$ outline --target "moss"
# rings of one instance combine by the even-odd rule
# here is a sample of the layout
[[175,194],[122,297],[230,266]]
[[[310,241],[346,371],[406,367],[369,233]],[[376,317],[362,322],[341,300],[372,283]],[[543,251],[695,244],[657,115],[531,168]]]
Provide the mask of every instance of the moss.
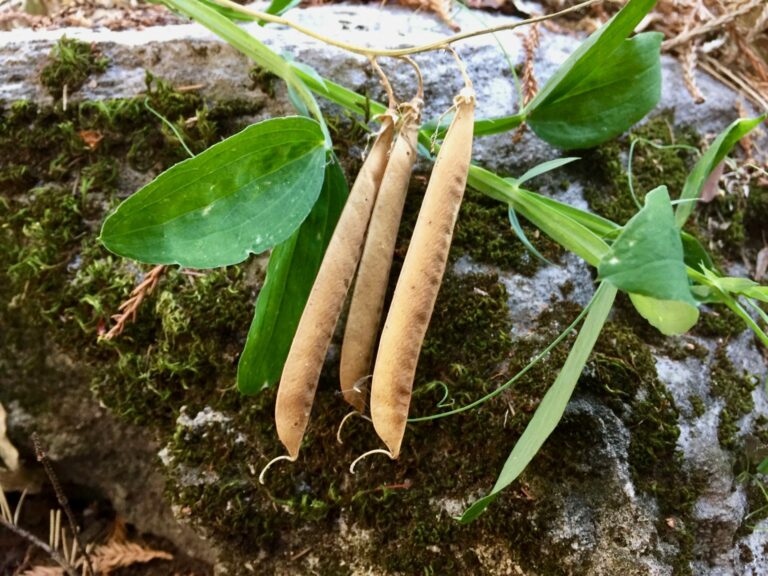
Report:
[[[232,482],[187,486],[170,497],[223,539],[275,546],[286,532],[311,524],[321,533],[328,532],[341,517],[360,530],[371,530],[371,549],[377,551],[369,560],[390,570],[413,571],[429,565],[436,573],[477,568],[466,554],[439,554],[426,551],[432,546],[453,547],[472,535],[474,529],[460,527],[429,503],[430,497],[459,494],[466,475],[482,473],[489,481],[488,455],[463,455],[444,463],[445,449],[471,433],[478,442],[487,433],[488,414],[474,414],[465,419],[453,419],[420,425],[407,432],[402,459],[392,466],[373,458],[360,464],[358,475],[349,478],[344,471],[352,459],[376,443],[370,427],[363,420],[352,420],[347,426],[344,446],[335,445],[335,428],[345,412],[336,389],[335,367],[330,367],[322,380],[300,462],[270,470],[267,489],[255,483],[255,476],[265,461],[261,446],[276,447],[272,418],[274,389],[248,400],[229,394],[217,407],[237,416],[228,431],[225,425],[197,432],[179,427],[169,446],[179,472],[189,468],[215,471]],[[506,292],[494,275],[448,276],[442,286],[418,371],[413,412],[431,413],[443,393],[424,387],[438,378],[445,382],[454,401],[463,401],[464,395],[478,396],[491,382],[493,370],[509,350]],[[339,571],[344,558],[338,558],[338,536],[312,542],[332,573]],[[503,407],[492,425],[501,431]],[[202,403],[189,406],[190,415],[203,408]],[[236,443],[241,431],[248,441]],[[503,451],[494,457],[499,465]],[[446,365],[446,358],[457,361]]]
[[[411,425],[406,434],[402,457],[395,463],[374,456],[360,463],[355,477],[345,472],[352,459],[378,444],[369,424],[360,419],[349,420],[341,447],[335,443],[335,429],[346,411],[339,398],[335,363],[325,368],[302,456],[296,464],[280,463],[269,471],[267,487],[257,483],[258,471],[279,449],[272,423],[275,390],[244,399],[234,390],[236,364],[252,312],[253,272],[244,267],[215,270],[200,276],[170,269],[140,309],[136,320],[115,343],[93,343],[141,276],[142,268],[107,254],[94,239],[105,210],[115,205],[121,159],[133,168],[153,173],[186,156],[175,137],[138,99],[84,103],[65,111],[22,103],[3,108],[0,117],[0,169],[12,168],[11,186],[3,189],[0,245],[0,317],[3,354],[0,378],[29,379],[43,361],[23,349],[55,347],[94,367],[92,389],[112,411],[153,428],[172,460],[167,495],[184,516],[210,530],[211,536],[242,550],[269,549],[277,560],[308,532],[321,574],[354,573],[339,544],[339,525],[365,534],[366,565],[407,573],[480,573],[485,568],[475,549],[497,543],[527,569],[541,573],[563,573],[556,554],[541,549],[541,539],[532,528],[546,525],[548,499],[527,499],[523,482],[511,487],[480,520],[466,527],[452,521],[450,503],[488,489],[562,364],[568,349],[563,345],[502,396],[464,415]],[[412,414],[423,415],[438,412],[444,388],[429,385],[439,379],[448,389],[446,402],[460,405],[486,394],[518,370],[580,311],[575,305],[563,304],[542,314],[536,336],[512,342],[504,287],[493,274],[449,275],[441,290],[419,365]],[[686,519],[692,495],[675,450],[677,409],[658,381],[648,348],[628,328],[608,324],[578,390],[600,396],[634,430],[629,459],[637,487],[655,496],[664,511]],[[149,104],[178,127],[195,152],[236,129],[241,121],[258,109],[258,103],[208,103],[195,94],[177,94],[169,85],[148,78]],[[509,247],[520,245],[511,235],[504,209],[469,192],[450,259],[467,254],[479,262],[509,266],[532,273],[536,267]],[[553,487],[563,473],[584,473],[547,446],[524,481],[550,477]],[[424,185],[423,178],[410,198],[394,269],[400,266]],[[563,446],[584,452],[596,441],[592,432],[571,427]],[[208,407],[230,418],[201,427],[185,425],[181,414],[191,417]],[[684,537],[660,527],[665,540],[681,542],[681,566],[689,549]],[[55,399],[55,390],[41,382],[41,391]],[[46,345],[29,341],[42,334]],[[297,559],[296,571],[308,567]],[[548,257],[558,256],[540,244]]]
[[43,69],[40,76],[41,82],[55,99],[62,98],[65,87],[69,94],[76,92],[93,73],[101,73],[105,71],[109,61],[106,57],[101,56],[95,46],[78,40],[62,37],[52,49],[49,58],[49,62]]
[[1,359],[8,379],[29,380],[42,361],[24,347],[28,338],[37,338],[30,350],[56,350],[87,365],[101,366],[92,386],[115,411],[143,422],[172,425],[178,405],[157,400],[182,399],[197,387],[209,393],[219,385],[218,374],[233,374],[236,357],[241,348],[254,295],[244,269],[217,270],[196,278],[171,269],[157,291],[140,310],[138,323],[127,330],[116,345],[96,344],[97,335],[105,331],[120,302],[126,298],[142,271],[136,265],[109,255],[98,243],[95,236],[106,211],[116,204],[120,172],[126,163],[137,170],[161,170],[186,156],[177,139],[145,105],[145,101],[178,127],[191,147],[198,152],[241,127],[262,103],[237,100],[209,104],[197,94],[176,92],[169,84],[148,76],[146,97],[82,103],[67,107],[40,107],[24,100],[0,107],[0,173],[4,178],[0,201],[0,324],[4,326],[2,344],[10,352]]
[[[506,205],[490,198],[468,187],[461,207],[454,232],[451,253],[452,262],[463,256],[469,256],[475,263],[498,267],[531,277],[540,268],[541,262],[528,251],[518,238],[510,224]],[[400,234],[402,238],[409,239],[412,233],[428,180],[428,174],[415,174],[406,202]],[[521,220],[522,228],[528,238],[545,258],[558,263],[563,253],[561,248],[547,237],[542,235],[532,226]],[[408,244],[404,244],[400,249],[403,256]]]
[[729,449],[737,447],[738,420],[743,416],[753,410],[754,406],[752,394],[757,384],[757,380],[754,376],[736,371],[728,357],[724,345],[720,345],[714,354],[714,361],[711,367],[711,393],[715,396],[724,400],[725,404],[721,413],[718,428],[718,438],[722,446]]
[[268,97],[273,98],[275,97],[275,89],[276,85],[280,80],[278,76],[259,66],[253,66],[249,72],[249,78],[251,82],[250,89],[258,88],[268,96]]
[[691,396],[689,399],[692,408],[692,412],[695,417],[699,418],[704,415],[705,411],[705,406],[704,402],[700,397],[696,396]]
[[729,339],[741,334],[746,328],[743,320],[726,306],[718,304],[714,304],[706,308],[702,308],[699,320],[693,330],[695,334],[706,337],[713,337]]
[[[584,180],[596,183],[585,189],[585,196],[591,208],[597,213],[622,225],[638,211],[628,188],[625,155],[629,153],[630,141],[623,139],[602,145],[586,153],[580,165],[582,170],[588,170],[588,177]],[[632,169],[634,190],[639,202],[643,202],[646,193],[660,185],[666,185],[673,199],[679,195],[695,158],[690,150],[683,148],[660,149],[640,141],[634,147]],[[673,128],[674,118],[671,112],[662,112],[634,130],[630,138],[640,138],[662,145],[680,145],[699,147],[701,138],[689,127]]]
[[738,458],[735,470],[738,475],[737,479],[744,485],[747,503],[746,512],[741,525],[734,538],[735,540],[747,536],[753,532],[761,522],[768,518],[768,486],[765,473],[760,473],[761,465],[768,457],[768,417],[761,415],[755,419],[752,433],[746,437]]
[[746,207],[743,218],[744,227],[751,238],[761,239],[761,235],[765,228],[765,222],[768,222],[768,186],[764,185],[752,185],[750,189],[749,195],[746,201]]

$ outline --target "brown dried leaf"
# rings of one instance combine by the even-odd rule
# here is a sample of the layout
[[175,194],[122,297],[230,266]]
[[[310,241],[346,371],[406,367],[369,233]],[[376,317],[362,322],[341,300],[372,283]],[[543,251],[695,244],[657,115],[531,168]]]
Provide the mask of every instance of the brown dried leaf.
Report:
[[4,464],[7,469],[12,472],[18,470],[19,464],[19,455],[17,450],[6,436],[7,430],[6,422],[7,418],[6,412],[2,404],[0,404],[0,463]]
[[768,271],[768,245],[759,251],[757,255],[756,263],[756,267],[754,279],[759,282],[765,276]]
[[101,132],[93,130],[83,130],[79,132],[79,136],[86,145],[92,151],[96,149],[103,138],[103,134]]
[[[91,553],[91,560],[97,573],[102,574],[107,574],[114,569],[130,566],[139,563],[144,563],[156,560],[173,560],[173,555],[167,552],[144,547],[136,543],[113,541],[97,547]],[[79,564],[82,565],[82,558]]]
[[719,181],[722,176],[724,168],[724,162],[720,162],[714,170],[709,175],[702,188],[700,196],[700,201],[704,203],[709,203],[719,196],[718,192],[719,188],[718,185]]

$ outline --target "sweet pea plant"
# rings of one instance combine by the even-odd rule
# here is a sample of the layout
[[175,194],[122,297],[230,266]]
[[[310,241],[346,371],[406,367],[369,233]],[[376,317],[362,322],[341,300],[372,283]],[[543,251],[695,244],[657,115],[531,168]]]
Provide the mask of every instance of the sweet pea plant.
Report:
[[[170,168],[121,204],[104,222],[100,240],[114,253],[146,263],[208,268],[238,264],[252,254],[271,250],[265,283],[256,302],[254,317],[239,364],[238,387],[244,394],[256,393],[278,381],[298,323],[347,193],[347,183],[332,149],[332,139],[315,96],[324,97],[352,113],[383,114],[387,107],[319,75],[307,66],[277,54],[236,23],[238,19],[287,24],[322,41],[371,58],[396,57],[451,46],[470,36],[518,26],[530,21],[452,36],[430,45],[392,50],[374,50],[329,39],[278,16],[290,5],[274,2],[264,14],[225,0],[164,0],[166,5],[200,23],[285,82],[299,115],[265,120]],[[469,169],[467,185],[509,206],[510,218],[522,241],[527,242],[518,224],[518,214],[598,270],[598,285],[592,300],[576,321],[519,374],[487,396],[466,406],[410,421],[444,417],[471,409],[509,387],[580,323],[581,327],[564,365],[510,455],[492,491],[471,505],[459,519],[465,523],[477,517],[526,467],[558,423],[619,291],[626,291],[638,312],[665,335],[684,333],[697,322],[701,303],[720,302],[738,314],[766,346],[768,317],[758,302],[768,302],[768,289],[746,279],[720,276],[699,241],[682,231],[707,178],[741,138],[765,119],[766,115],[734,122],[711,144],[690,173],[680,198],[672,200],[663,184],[646,194],[645,205],[627,223],[617,223],[526,189],[524,185],[532,177],[567,163],[569,159],[545,163],[517,179],[504,178],[473,163]],[[543,140],[564,150],[592,147],[624,132],[656,106],[661,93],[660,34],[646,32],[629,37],[656,0],[629,0],[620,12],[579,46],[533,99],[515,115],[474,120],[475,138],[513,130],[524,122]],[[432,138],[443,134],[429,122],[419,132],[420,152],[428,156]]]

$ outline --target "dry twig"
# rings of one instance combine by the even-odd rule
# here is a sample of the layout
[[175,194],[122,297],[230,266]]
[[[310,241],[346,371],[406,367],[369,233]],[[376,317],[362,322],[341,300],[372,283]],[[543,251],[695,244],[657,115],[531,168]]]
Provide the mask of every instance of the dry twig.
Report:
[[49,459],[48,458],[37,433],[32,433],[32,440],[37,460],[41,463],[54,489],[58,501],[65,513],[72,532],[74,541],[82,554],[89,574],[94,576],[95,574],[88,551],[79,538],[79,529],[75,520],[72,509]]
[[120,313],[112,316],[115,324],[102,338],[106,340],[112,340],[122,333],[127,323],[135,321],[137,312],[145,297],[152,293],[165,269],[165,265],[158,265],[153,268],[146,274],[142,282],[132,291],[129,299],[120,305],[119,309]]

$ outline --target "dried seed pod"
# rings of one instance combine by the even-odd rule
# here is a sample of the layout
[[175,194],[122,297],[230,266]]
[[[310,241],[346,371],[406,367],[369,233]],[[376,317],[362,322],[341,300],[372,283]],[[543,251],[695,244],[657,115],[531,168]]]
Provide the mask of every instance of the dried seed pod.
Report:
[[353,185],[324,257],[308,299],[283,369],[276,400],[275,417],[278,436],[287,449],[291,460],[296,460],[309,418],[323,363],[348,290],[358,264],[368,224],[380,184],[384,174],[393,137],[394,123],[391,115],[386,115],[382,123],[382,127]]
[[361,385],[369,376],[382,314],[390,270],[399,226],[413,166],[417,155],[417,145],[420,111],[422,103],[419,97],[404,106],[400,128],[378,194],[368,230],[352,297],[341,351],[340,370],[341,389],[346,401],[360,412],[364,412],[365,400],[365,388]]
[[474,121],[475,95],[468,82],[455,101],[456,112],[437,157],[383,330],[373,373],[371,396],[371,413],[375,430],[387,446],[393,459],[398,457],[405,430],[417,362],[445,269],[455,223],[465,189],[471,157]]

